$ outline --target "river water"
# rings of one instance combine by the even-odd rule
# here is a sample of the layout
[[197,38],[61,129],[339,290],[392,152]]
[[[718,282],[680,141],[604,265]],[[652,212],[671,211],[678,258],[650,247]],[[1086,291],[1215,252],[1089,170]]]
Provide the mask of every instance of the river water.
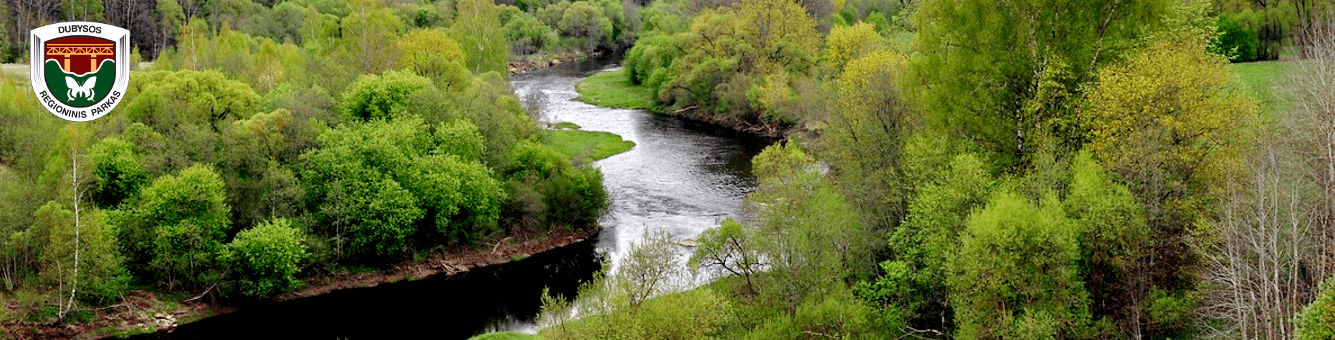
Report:
[[[601,267],[600,258],[616,268],[633,243],[637,243],[646,232],[666,231],[679,240],[692,238],[740,211],[743,197],[757,186],[751,174],[751,159],[772,141],[718,127],[636,110],[602,108],[576,101],[575,83],[589,75],[608,68],[606,62],[591,61],[564,65],[542,72],[516,76],[511,80],[518,98],[534,98],[540,104],[542,122],[573,122],[585,130],[611,132],[637,144],[632,150],[593,163],[602,171],[611,202],[608,212],[599,220],[603,229],[596,238],[513,262],[456,275],[438,275],[421,280],[339,291],[319,296],[283,302],[254,302],[242,304],[238,311],[180,326],[171,331],[135,336],[144,339],[192,339],[279,338],[356,339],[409,338],[462,339],[491,330],[533,331],[532,321],[540,309],[540,294],[545,286],[569,297]],[[677,254],[683,268],[692,248],[679,247]]]

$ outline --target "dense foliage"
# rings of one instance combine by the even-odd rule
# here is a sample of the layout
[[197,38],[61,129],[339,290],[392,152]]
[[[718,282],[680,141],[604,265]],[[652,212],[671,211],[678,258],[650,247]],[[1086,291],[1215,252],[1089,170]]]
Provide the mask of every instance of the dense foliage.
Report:
[[[577,229],[592,227],[609,203],[599,170],[554,149],[552,140],[514,96],[505,77],[511,51],[561,53],[577,48],[616,51],[634,35],[619,2],[594,2],[593,12],[569,12],[612,23],[606,38],[584,45],[586,36],[544,35],[558,26],[535,19],[548,4],[524,12],[488,1],[389,3],[378,1],[304,1],[258,2],[235,0],[182,2],[163,0],[131,20],[132,34],[155,29],[131,43],[151,52],[152,68],[135,72],[124,101],[113,114],[90,123],[63,123],[44,113],[24,81],[5,75],[0,89],[0,253],[6,298],[20,296],[25,306],[59,305],[59,318],[74,310],[116,303],[130,287],[219,298],[230,296],[269,296],[299,287],[305,278],[350,266],[373,268],[422,259],[443,249],[474,246],[519,233],[530,235],[554,228]],[[25,31],[35,22],[54,18],[118,23],[123,13],[101,8],[102,1],[64,1],[59,8],[35,8],[29,3],[6,2],[0,27],[13,30],[17,17]],[[519,35],[538,34],[542,37],[510,46],[503,26],[526,15],[530,19]],[[19,43],[26,37],[10,33],[3,41]]]

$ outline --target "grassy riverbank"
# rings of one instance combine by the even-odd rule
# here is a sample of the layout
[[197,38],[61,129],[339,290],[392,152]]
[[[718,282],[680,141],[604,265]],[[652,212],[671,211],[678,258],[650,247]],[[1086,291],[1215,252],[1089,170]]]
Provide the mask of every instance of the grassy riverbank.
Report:
[[654,90],[646,86],[631,84],[626,75],[624,69],[603,72],[590,76],[576,84],[576,88],[580,96],[575,99],[591,104],[604,107],[638,109],[657,112],[661,109],[654,99],[655,95]]

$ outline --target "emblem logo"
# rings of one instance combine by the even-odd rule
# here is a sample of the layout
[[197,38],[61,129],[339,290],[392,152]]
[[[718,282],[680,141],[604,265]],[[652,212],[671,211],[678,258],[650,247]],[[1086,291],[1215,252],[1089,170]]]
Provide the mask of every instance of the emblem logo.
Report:
[[30,77],[34,92],[45,108],[58,117],[71,121],[90,121],[106,115],[120,102],[128,85],[130,64],[129,51],[129,31],[115,26],[92,22],[64,22],[37,28],[31,31],[31,70]]

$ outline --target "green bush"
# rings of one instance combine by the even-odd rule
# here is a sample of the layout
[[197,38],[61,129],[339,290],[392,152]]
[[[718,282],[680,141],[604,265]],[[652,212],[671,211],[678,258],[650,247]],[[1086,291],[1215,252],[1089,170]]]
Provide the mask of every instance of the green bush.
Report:
[[1303,309],[1297,317],[1294,338],[1300,340],[1328,340],[1335,339],[1335,280],[1328,280],[1321,285],[1320,292],[1316,299]]
[[100,207],[114,207],[126,199],[136,194],[140,187],[148,181],[148,173],[139,162],[133,146],[129,143],[114,137],[109,137],[100,141],[89,148],[89,153],[95,165],[93,172],[97,183],[91,191],[94,200]]
[[569,168],[548,180],[544,188],[543,193],[548,210],[546,217],[549,225],[583,226],[595,223],[609,205],[606,189],[602,186],[602,174],[597,168]]
[[230,223],[230,209],[225,202],[224,184],[221,178],[211,167],[204,165],[195,165],[181,171],[178,176],[166,175],[157,179],[141,192],[141,198],[121,228],[123,245],[132,263],[141,264],[148,261],[149,268],[169,287],[179,284],[198,284],[215,280],[217,274],[215,256],[225,237]]
[[397,71],[391,71],[381,75],[368,74],[360,76],[349,88],[344,94],[340,110],[344,120],[349,122],[360,120],[388,119],[399,115],[398,109],[408,104],[410,98],[417,92],[435,88],[430,79],[410,73]]
[[223,261],[232,263],[237,269],[242,293],[249,296],[264,296],[294,287],[299,283],[294,276],[300,270],[298,265],[307,256],[306,247],[298,229],[291,226],[290,220],[279,218],[238,233],[235,238],[222,252],[221,257]]
[[1219,14],[1218,23],[1219,35],[1213,46],[1218,53],[1228,56],[1231,61],[1253,61],[1258,60],[1257,49],[1260,43],[1259,37],[1256,29],[1243,21],[1240,14],[1226,14]]

